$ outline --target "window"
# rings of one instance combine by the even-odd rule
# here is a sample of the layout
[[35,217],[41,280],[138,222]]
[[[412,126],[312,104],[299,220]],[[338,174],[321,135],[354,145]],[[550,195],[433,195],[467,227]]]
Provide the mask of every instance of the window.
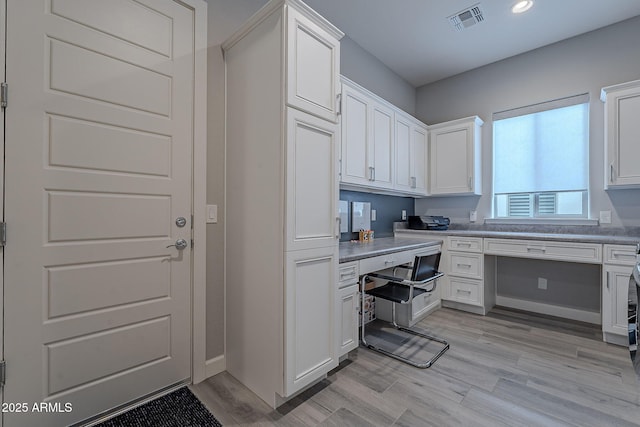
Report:
[[586,218],[588,214],[588,95],[586,94],[493,114],[493,147],[494,153],[493,198],[495,218]]

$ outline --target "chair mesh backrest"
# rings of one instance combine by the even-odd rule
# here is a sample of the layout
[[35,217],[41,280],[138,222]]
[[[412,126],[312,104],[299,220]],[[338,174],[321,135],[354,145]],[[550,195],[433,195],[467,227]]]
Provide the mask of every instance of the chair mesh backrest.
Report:
[[430,278],[439,273],[438,271],[441,255],[440,251],[438,253],[430,255],[416,256],[414,260],[413,269],[411,275],[411,281],[423,281]]

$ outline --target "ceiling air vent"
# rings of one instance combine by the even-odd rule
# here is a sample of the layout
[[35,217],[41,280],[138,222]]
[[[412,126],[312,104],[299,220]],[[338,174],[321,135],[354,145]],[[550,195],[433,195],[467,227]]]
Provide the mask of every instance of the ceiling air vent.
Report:
[[467,28],[476,24],[484,21],[483,13],[480,7],[480,3],[478,3],[453,15],[447,18],[456,31],[460,32]]

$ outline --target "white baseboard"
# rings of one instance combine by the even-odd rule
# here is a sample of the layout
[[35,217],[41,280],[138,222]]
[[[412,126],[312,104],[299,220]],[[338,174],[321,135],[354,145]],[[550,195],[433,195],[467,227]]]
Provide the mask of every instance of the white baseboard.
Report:
[[542,303],[506,297],[497,295],[496,300],[496,305],[518,309],[533,312],[580,321],[599,325],[602,324],[600,313],[564,307]]
[[213,376],[226,370],[226,363],[224,354],[211,359],[208,359],[205,363],[205,372],[206,378]]

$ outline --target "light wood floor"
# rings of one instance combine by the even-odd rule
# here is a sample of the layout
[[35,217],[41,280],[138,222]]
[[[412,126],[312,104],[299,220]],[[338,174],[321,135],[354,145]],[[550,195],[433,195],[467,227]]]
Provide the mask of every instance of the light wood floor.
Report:
[[449,309],[439,309],[418,325],[430,333],[448,340],[452,347],[430,369],[420,370],[361,347],[320,383],[276,410],[272,409],[225,371],[191,388],[224,426],[242,425],[287,426],[555,426],[640,426],[640,387],[626,348],[605,344],[596,326],[497,308],[484,317]]

